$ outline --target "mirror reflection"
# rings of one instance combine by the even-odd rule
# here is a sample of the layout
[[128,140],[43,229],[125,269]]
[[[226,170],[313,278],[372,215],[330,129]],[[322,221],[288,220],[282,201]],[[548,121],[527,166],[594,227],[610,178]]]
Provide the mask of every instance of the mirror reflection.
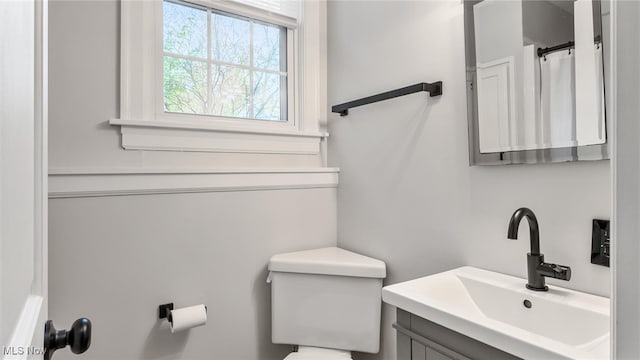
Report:
[[599,1],[587,0],[529,0],[515,1],[493,0],[465,1],[465,23],[467,42],[467,70],[473,72],[470,99],[474,105],[470,115],[476,125],[477,145],[481,154],[514,151],[574,147],[587,145],[604,144],[606,140],[602,38],[600,7]]

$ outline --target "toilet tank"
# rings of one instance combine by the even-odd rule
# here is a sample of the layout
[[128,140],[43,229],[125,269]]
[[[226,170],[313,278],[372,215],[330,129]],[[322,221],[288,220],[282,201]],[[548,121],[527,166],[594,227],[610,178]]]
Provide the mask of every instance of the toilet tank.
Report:
[[271,258],[269,264],[269,279],[271,283],[272,331],[272,343],[312,346],[375,353],[379,352],[381,309],[381,294],[382,282],[386,275],[386,268],[384,262],[335,247],[324,248],[276,255]]

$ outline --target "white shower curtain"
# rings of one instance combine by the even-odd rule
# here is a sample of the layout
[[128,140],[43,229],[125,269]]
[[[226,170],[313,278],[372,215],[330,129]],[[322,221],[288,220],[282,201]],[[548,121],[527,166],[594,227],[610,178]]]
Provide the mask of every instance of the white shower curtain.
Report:
[[[604,80],[603,53],[601,44],[595,44],[594,50],[595,54],[596,90],[595,88],[597,103],[597,111],[598,117],[596,125],[599,130],[596,135],[598,142],[595,143],[603,143],[606,141],[605,108]],[[582,143],[584,139],[578,138],[578,142]]]
[[575,108],[575,55],[573,50],[563,50],[547,54],[539,59],[540,65],[541,87],[541,130],[543,147],[564,147],[575,146],[576,127]]

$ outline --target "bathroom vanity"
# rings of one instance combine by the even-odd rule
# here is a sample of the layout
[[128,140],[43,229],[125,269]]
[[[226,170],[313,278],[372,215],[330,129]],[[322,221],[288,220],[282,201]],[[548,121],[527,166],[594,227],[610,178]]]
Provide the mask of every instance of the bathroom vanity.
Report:
[[396,322],[394,326],[397,332],[397,360],[435,360],[456,359],[461,360],[478,359],[510,360],[519,358],[496,348],[454,331],[398,308]]
[[551,285],[544,292],[528,290],[525,286],[528,280],[467,266],[448,271],[383,287],[383,301],[397,308],[397,320],[394,326],[397,332],[398,360],[465,359],[609,359],[609,299]]

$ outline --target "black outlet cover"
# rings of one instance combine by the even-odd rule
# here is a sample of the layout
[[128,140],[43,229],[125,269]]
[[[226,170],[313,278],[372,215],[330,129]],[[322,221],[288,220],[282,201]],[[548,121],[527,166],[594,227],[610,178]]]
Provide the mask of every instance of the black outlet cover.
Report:
[[594,219],[592,225],[592,238],[591,259],[591,263],[608,267],[610,266],[610,221],[608,220]]

